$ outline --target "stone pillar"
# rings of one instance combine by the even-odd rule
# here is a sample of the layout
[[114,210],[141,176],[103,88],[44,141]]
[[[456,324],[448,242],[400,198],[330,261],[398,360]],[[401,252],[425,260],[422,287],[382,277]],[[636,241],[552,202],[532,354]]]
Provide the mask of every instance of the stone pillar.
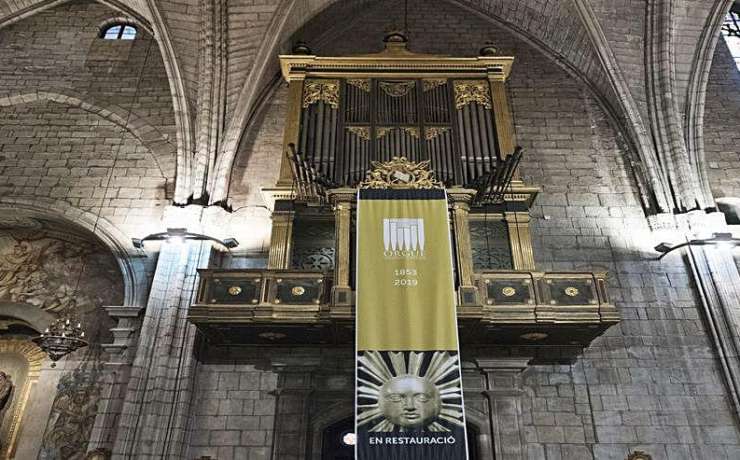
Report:
[[472,251],[470,238],[469,219],[470,203],[476,192],[474,189],[448,189],[448,197],[451,202],[455,249],[457,255],[456,260],[459,283],[458,294],[458,305],[462,307],[473,307],[479,305],[478,293],[473,278],[473,270]]
[[[731,250],[717,246],[688,246],[686,252],[691,274],[693,277],[699,293],[709,335],[714,345],[725,379],[726,386],[737,417],[740,419],[740,308],[740,275]],[[712,229],[716,232],[729,232],[725,223],[723,214],[719,213],[706,214],[701,211],[689,213],[689,224],[697,233]],[[711,235],[697,235],[690,233],[687,238],[708,237]]]
[[484,393],[488,400],[490,420],[494,439],[495,459],[525,459],[526,453],[522,437],[521,374],[526,369],[531,358],[501,358],[499,359],[477,359],[476,363],[486,377],[486,389]]
[[528,212],[504,212],[504,219],[507,223],[513,266],[515,270],[520,270],[531,271],[535,270],[531,234],[529,226],[530,222],[530,217]]
[[275,427],[272,460],[305,460],[308,447],[307,439],[309,427],[309,408],[310,398],[314,390],[313,373],[320,365],[320,358],[312,355],[304,356],[277,357],[273,359],[272,368],[278,375],[277,394],[275,416]]
[[117,320],[117,326],[110,329],[113,336],[113,343],[103,344],[103,348],[108,354],[108,359],[104,366],[101,395],[98,405],[98,411],[88,446],[88,451],[99,449],[112,450],[116,434],[117,424],[123,405],[134,356],[140,323],[140,317],[143,307],[131,306],[103,306],[110,317]]
[[353,202],[356,200],[357,190],[353,188],[332,189],[328,193],[330,201],[334,208],[335,224],[335,251],[334,284],[332,288],[332,309],[343,315],[350,315],[349,310],[353,302],[350,284],[351,238],[351,218]]
[[272,224],[271,239],[268,260],[268,269],[286,269],[290,268],[292,245],[292,233],[294,216],[293,203],[286,200],[277,200],[275,204],[272,216]]
[[[196,330],[187,320],[187,312],[197,289],[197,269],[207,267],[211,250],[211,242],[187,240],[181,243],[161,242],[159,253],[137,347],[113,448],[113,459],[183,459],[186,451],[185,438],[187,424],[189,419],[195,362],[193,355]],[[171,208],[167,217],[171,228],[187,222],[189,231],[199,232],[202,207]],[[193,229],[193,222],[198,223],[198,227]]]

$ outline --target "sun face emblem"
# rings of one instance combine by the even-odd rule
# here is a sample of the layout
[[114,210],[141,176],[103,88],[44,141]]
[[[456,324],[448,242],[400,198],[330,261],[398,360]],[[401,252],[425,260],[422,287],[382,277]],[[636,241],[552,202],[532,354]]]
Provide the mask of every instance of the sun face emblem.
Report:
[[358,358],[359,365],[358,386],[358,426],[368,425],[369,432],[413,431],[423,430],[437,432],[451,431],[449,425],[463,427],[462,397],[458,357],[447,352],[384,352],[368,351]]

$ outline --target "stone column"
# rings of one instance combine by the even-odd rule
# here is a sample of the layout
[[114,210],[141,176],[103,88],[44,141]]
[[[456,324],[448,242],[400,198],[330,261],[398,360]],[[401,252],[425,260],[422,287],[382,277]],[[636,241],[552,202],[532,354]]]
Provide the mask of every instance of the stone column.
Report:
[[498,359],[477,359],[476,363],[486,377],[486,389],[484,393],[488,401],[489,407],[490,423],[493,431],[495,455],[495,459],[525,459],[526,453],[522,437],[521,374],[526,369],[531,358],[502,358]]
[[343,316],[351,314],[349,310],[353,302],[350,284],[351,238],[351,216],[353,203],[356,199],[357,190],[353,188],[332,189],[328,193],[330,201],[334,208],[335,224],[335,251],[334,284],[332,288],[332,310]]
[[[740,308],[740,275],[731,250],[718,246],[688,246],[686,252],[690,270],[698,290],[709,335],[714,345],[724,376],[729,398],[733,405],[736,415],[740,420]],[[705,214],[701,211],[694,211],[688,215],[690,228],[696,229],[697,233],[713,229],[713,232],[729,232],[722,213]],[[698,237],[705,238],[712,235],[699,234],[693,232],[688,235],[687,239]],[[666,257],[677,257],[671,254]]]
[[102,383],[101,396],[98,403],[98,411],[88,446],[88,451],[99,449],[112,450],[116,434],[116,427],[123,405],[134,356],[139,329],[141,321],[139,317],[144,308],[133,306],[103,306],[110,317],[117,320],[117,326],[110,329],[113,336],[113,342],[102,345],[109,357],[104,366],[104,374]]
[[286,269],[290,268],[292,245],[292,233],[294,216],[293,203],[287,200],[277,200],[275,204],[272,216],[272,224],[271,239],[268,260],[268,269]]
[[296,356],[274,357],[272,365],[274,371],[278,374],[277,397],[276,401],[274,441],[272,455],[272,460],[305,460],[308,447],[307,440],[309,424],[309,400],[314,390],[313,373],[320,365],[320,360],[318,356],[310,355]]
[[469,219],[470,203],[476,192],[474,189],[448,189],[448,196],[451,203],[455,248],[457,256],[456,263],[459,282],[458,295],[458,304],[462,307],[472,307],[480,305],[477,289],[474,283],[473,274],[472,248],[470,238]]
[[[187,424],[189,419],[195,362],[193,355],[196,330],[187,320],[187,312],[197,289],[197,269],[207,267],[211,250],[211,242],[187,240],[181,243],[161,242],[146,310],[142,322],[140,337],[130,375],[113,449],[113,459],[183,459],[186,451],[185,438]],[[187,223],[189,231],[197,232],[201,230],[202,207],[170,208],[165,221],[173,228]]]

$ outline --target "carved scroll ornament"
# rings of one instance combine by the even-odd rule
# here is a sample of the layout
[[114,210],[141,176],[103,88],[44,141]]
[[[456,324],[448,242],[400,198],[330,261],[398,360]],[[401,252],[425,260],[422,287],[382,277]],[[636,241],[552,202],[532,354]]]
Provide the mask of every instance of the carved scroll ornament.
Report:
[[490,97],[489,86],[486,81],[474,80],[459,80],[454,82],[455,106],[457,109],[461,109],[466,105],[473,102],[477,103],[488,109],[492,108],[491,98]]
[[315,103],[319,102],[323,102],[335,109],[337,109],[339,105],[339,80],[306,80],[304,84],[303,98],[302,107],[306,108]]
[[420,131],[418,127],[403,127],[402,130],[410,136],[418,139],[420,136]]
[[449,131],[451,129],[448,127],[429,127],[425,128],[425,139],[428,140],[432,140],[438,136],[443,134]]
[[434,89],[447,83],[447,79],[426,79],[422,80],[422,87],[424,92],[426,92]]
[[373,168],[368,174],[366,179],[360,185],[361,188],[370,188],[374,189],[385,188],[420,189],[437,188],[442,188],[442,183],[434,179],[434,172],[430,170],[430,161],[428,160],[417,163],[408,161],[405,157],[394,157],[391,161],[383,162],[379,162],[375,161],[371,163]]
[[346,80],[347,84],[348,84],[358,88],[359,89],[366,92],[370,92],[370,80],[366,79],[348,79]]
[[383,92],[392,97],[402,97],[407,95],[415,86],[415,81],[404,81],[402,82],[380,82],[379,85]]
[[364,140],[370,140],[370,130],[368,127],[364,127],[350,126],[352,127],[347,127],[347,130],[351,133],[355,135]]

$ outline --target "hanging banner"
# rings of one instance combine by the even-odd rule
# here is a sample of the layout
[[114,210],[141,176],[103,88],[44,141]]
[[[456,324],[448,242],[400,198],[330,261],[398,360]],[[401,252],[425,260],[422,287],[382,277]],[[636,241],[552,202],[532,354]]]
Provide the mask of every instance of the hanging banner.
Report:
[[446,193],[443,189],[409,190],[363,189],[359,191],[357,227],[356,382],[356,460],[467,460],[467,446],[458,343],[456,307]]

